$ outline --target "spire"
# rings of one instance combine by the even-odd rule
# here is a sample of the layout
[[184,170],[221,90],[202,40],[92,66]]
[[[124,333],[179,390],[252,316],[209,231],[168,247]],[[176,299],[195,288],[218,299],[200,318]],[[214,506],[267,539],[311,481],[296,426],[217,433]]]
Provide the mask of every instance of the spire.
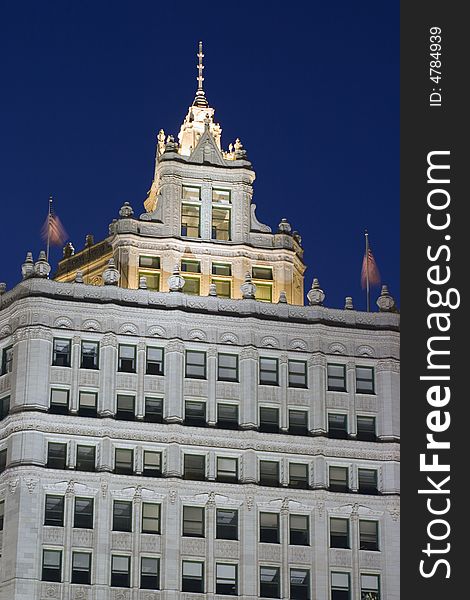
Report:
[[203,51],[202,40],[199,43],[199,51],[197,55],[198,59],[198,66],[197,64],[198,74],[197,78],[198,82],[198,86],[194,101],[193,102],[193,106],[202,107],[209,107],[203,88],[203,84],[204,78],[202,74],[204,67],[202,60],[204,56]]

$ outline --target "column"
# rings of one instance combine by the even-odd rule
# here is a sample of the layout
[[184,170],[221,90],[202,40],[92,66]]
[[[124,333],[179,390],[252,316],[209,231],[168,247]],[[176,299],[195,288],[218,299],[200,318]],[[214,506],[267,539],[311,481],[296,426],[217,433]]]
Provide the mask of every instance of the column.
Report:
[[[280,512],[280,530],[281,552],[281,598],[290,598],[290,579],[289,556],[289,499],[284,497]],[[282,572],[286,575],[282,578]]]
[[109,417],[113,416],[115,412],[116,392],[117,359],[118,347],[117,337],[112,333],[104,335],[100,345],[101,354],[100,361],[100,385],[98,399],[98,414],[105,417]]
[[135,407],[137,420],[143,420],[144,414],[144,381],[146,369],[146,346],[145,342],[141,341],[137,344],[137,378],[136,401],[136,405]]
[[352,558],[351,589],[351,598],[360,598],[360,586],[359,563],[359,525],[358,504],[356,503],[352,506],[352,510],[349,524],[350,528],[350,538]]
[[279,423],[281,431],[286,432],[288,431],[288,391],[288,358],[287,354],[282,354],[279,358],[279,374],[280,396],[280,402],[279,411],[280,423]]
[[215,538],[215,524],[216,514],[215,493],[210,491],[208,500],[205,508],[206,530],[206,540],[205,549],[206,547],[205,562],[206,592],[208,594],[214,594],[216,589],[215,574],[214,548]]
[[171,340],[167,345],[165,351],[166,366],[165,387],[164,412],[164,418],[170,423],[182,423],[183,419],[184,361],[184,344],[177,340]]
[[243,429],[256,429],[258,422],[258,351],[252,346],[244,347],[240,354],[240,391],[241,405],[240,424]]
[[216,406],[216,394],[217,372],[217,347],[211,344],[207,349],[207,378],[208,392],[206,410],[206,418],[209,426],[216,426],[217,419]]
[[357,433],[356,414],[356,382],[355,363],[351,361],[346,364],[346,384],[348,396],[348,434],[355,439]]
[[315,503],[315,508],[312,513],[311,518],[311,526],[313,530],[313,554],[314,558],[311,572],[313,583],[312,598],[325,599],[330,597],[328,592],[330,583],[329,560],[328,518],[328,514],[326,510],[323,494],[319,494]]
[[310,411],[311,411],[310,420],[310,432],[314,435],[324,435],[327,431],[326,391],[327,383],[327,364],[325,356],[319,353],[311,356],[308,360],[308,379],[311,392]]
[[399,361],[391,360],[383,360],[378,362],[375,368],[377,403],[378,414],[377,415],[377,436],[384,441],[398,441],[400,434],[400,385],[399,381],[400,377]]
[[258,541],[257,511],[255,499],[252,493],[255,488],[249,490],[243,506],[239,508],[240,550],[240,568],[239,577],[240,595],[244,598],[258,598],[258,593],[259,572],[258,559],[258,550],[259,546]]
[[211,240],[212,212],[212,189],[210,181],[203,181],[201,189],[201,201],[200,224],[201,239]]
[[69,399],[69,409],[71,413],[76,414],[78,413],[79,405],[79,395],[80,373],[81,349],[81,337],[77,335],[72,337],[71,348],[71,385]]

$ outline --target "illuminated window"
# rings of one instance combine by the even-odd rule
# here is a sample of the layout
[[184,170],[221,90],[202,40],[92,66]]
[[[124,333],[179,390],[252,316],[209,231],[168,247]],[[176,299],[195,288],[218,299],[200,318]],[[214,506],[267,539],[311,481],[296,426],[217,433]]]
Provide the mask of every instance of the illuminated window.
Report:
[[226,276],[228,277],[232,275],[231,265],[230,264],[220,263],[213,263],[212,266],[212,275],[222,276]]
[[195,202],[200,201],[200,188],[196,187],[185,186],[183,187],[182,196],[183,200],[188,201]]
[[184,277],[185,282],[184,286],[183,291],[185,294],[194,295],[200,295],[200,280],[199,278],[191,277]]
[[150,256],[140,256],[139,259],[139,267],[151,269],[160,269],[160,257]]
[[230,230],[231,226],[231,210],[227,207],[217,207],[213,205],[212,210],[212,223],[211,236],[213,240],[229,241],[231,238]]
[[272,302],[272,284],[266,284],[256,283],[255,299],[259,301]]
[[201,273],[201,270],[200,261],[191,260],[187,259],[182,259],[181,262],[181,272],[188,273]]
[[216,292],[218,297],[227,298],[231,298],[231,281],[212,278],[211,283],[216,285]]
[[160,270],[161,266],[160,257],[150,256],[139,256],[139,270],[138,277],[146,277],[147,289],[154,291],[159,291],[160,287],[160,281],[161,277]]
[[141,276],[146,278],[147,289],[153,291],[160,291],[160,273],[156,273],[145,271],[139,270],[138,276],[140,281]]
[[181,235],[186,237],[199,238],[200,236],[200,207],[201,206],[197,205],[182,203],[181,220]]
[[254,279],[269,280],[273,281],[273,275],[272,268],[270,267],[263,267],[256,266],[252,267],[252,278]]
[[229,190],[221,190],[213,189],[212,192],[212,201],[215,203],[231,204],[231,195]]

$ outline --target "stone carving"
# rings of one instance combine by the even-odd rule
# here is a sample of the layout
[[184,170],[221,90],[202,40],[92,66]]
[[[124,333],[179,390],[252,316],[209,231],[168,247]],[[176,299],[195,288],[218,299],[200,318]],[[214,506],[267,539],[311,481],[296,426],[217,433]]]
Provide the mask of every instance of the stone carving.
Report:
[[275,338],[271,336],[266,336],[261,339],[260,344],[263,347],[279,348],[279,341]]
[[350,550],[336,549],[330,549],[330,563],[332,566],[343,567],[350,567],[352,562],[351,552]]
[[172,275],[168,279],[169,292],[180,292],[183,290],[185,282],[184,278],[180,275],[179,266],[175,265]]
[[344,305],[345,310],[353,310],[354,308],[353,301],[352,297],[348,296],[345,299],[345,307]]
[[170,490],[168,495],[171,504],[175,504],[177,497],[177,491],[175,490]]
[[309,305],[313,306],[315,305],[319,306],[323,305],[325,297],[325,292],[321,289],[318,278],[314,278],[313,281],[312,286],[310,290],[307,294],[308,302],[309,300]]
[[251,216],[250,231],[254,232],[269,233],[272,231],[270,227],[258,221],[256,214],[256,204],[252,203],[250,207],[251,209]]
[[252,283],[251,275],[248,271],[245,275],[244,283],[240,287],[242,294],[243,299],[255,299],[256,285]]
[[357,346],[356,353],[357,355],[362,356],[367,356],[374,357],[375,353],[374,349],[370,346],[366,345],[362,345],[358,347]]
[[190,339],[200,341],[206,341],[207,339],[207,333],[199,329],[194,329],[188,332],[188,339]]
[[10,481],[9,482],[9,490],[11,494],[13,494],[15,493],[17,488],[20,481],[19,479],[15,479]]
[[115,265],[115,261],[112,257],[108,262],[108,266],[105,270],[102,275],[104,285],[110,285],[117,286],[120,278],[120,274],[118,270]]
[[108,482],[105,480],[101,480],[100,484],[101,492],[103,498],[106,498],[108,491]]
[[381,290],[381,294],[377,300],[377,305],[381,312],[391,312],[396,310],[395,300],[390,294],[387,285],[383,285]]
[[101,326],[99,322],[93,319],[86,319],[82,324],[82,329],[92,331],[97,331],[97,332],[101,331]]
[[227,332],[227,333],[222,334],[220,337],[220,342],[223,343],[228,344],[232,344],[236,345],[239,344],[239,340],[238,336],[232,333]]
[[331,343],[329,347],[329,352],[335,354],[345,355],[347,354],[347,350],[345,346],[343,344],[339,343]]
[[139,281],[139,289],[147,289],[147,277],[145,276],[140,276]]
[[119,334],[137,335],[139,334],[137,326],[131,323],[123,323],[119,328]]
[[48,277],[51,270],[51,267],[46,258],[46,253],[42,250],[39,254],[38,260],[34,264],[34,276],[44,278]]
[[123,206],[120,208],[119,213],[120,218],[130,218],[133,216],[134,212],[129,202],[124,202]]
[[55,328],[72,329],[73,329],[73,323],[71,319],[67,317],[63,316],[64,317],[60,317],[55,320],[53,325]]
[[154,325],[150,327],[149,327],[147,331],[147,335],[150,336],[166,338],[167,334],[166,330],[162,327],[158,325]]
[[301,339],[297,338],[290,341],[288,347],[292,350],[298,350],[307,351],[308,347],[307,342]]
[[281,291],[279,296],[278,303],[281,304],[286,304],[288,303],[287,296],[285,291]]
[[60,592],[61,586],[58,584],[51,584],[47,583],[49,584],[43,584],[42,586],[42,590],[41,594],[47,598],[59,598],[60,596]]

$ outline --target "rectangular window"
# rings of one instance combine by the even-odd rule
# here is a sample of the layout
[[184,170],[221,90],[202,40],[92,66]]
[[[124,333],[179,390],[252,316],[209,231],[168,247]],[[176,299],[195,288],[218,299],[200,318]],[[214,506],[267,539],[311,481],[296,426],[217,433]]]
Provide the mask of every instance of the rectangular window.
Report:
[[309,517],[306,515],[290,515],[290,519],[289,523],[290,529],[290,538],[289,543],[292,545],[299,545],[306,546],[310,545],[309,536]]
[[151,291],[160,291],[160,273],[147,271],[139,270],[138,274],[139,282],[139,286],[141,277],[145,277],[147,289]]
[[272,284],[258,283],[257,281],[256,285],[255,298],[257,301],[268,302],[272,302]]
[[160,477],[162,473],[161,466],[161,453],[153,451],[144,451],[143,458],[143,475],[150,477]]
[[94,507],[94,502],[93,498],[82,498],[76,497],[74,505],[74,527],[77,528],[93,529]]
[[97,393],[93,392],[81,391],[79,393],[79,406],[78,415],[86,417],[96,417],[97,413]]
[[305,489],[309,489],[309,484],[308,465],[300,463],[289,463],[289,488]]
[[368,416],[357,416],[357,439],[363,441],[377,441],[376,432],[376,418]]
[[378,575],[361,574],[361,600],[380,600],[380,580]]
[[1,500],[0,503],[0,531],[3,531],[4,525],[5,508],[5,504],[4,500]]
[[202,562],[188,561],[182,561],[182,592],[189,592],[204,593],[204,566]]
[[206,353],[202,351],[188,350],[186,351],[185,372],[185,377],[191,378],[206,379]]
[[135,398],[134,396],[118,394],[117,397],[117,402],[115,418],[120,420],[124,420],[131,421],[135,420]]
[[52,365],[57,366],[70,367],[71,353],[71,341],[66,339],[59,339],[55,338],[53,341],[53,356]]
[[187,237],[198,238],[200,237],[200,205],[196,205],[183,203],[181,211],[181,236]]
[[163,348],[147,347],[146,374],[151,375],[164,375],[164,352]]
[[186,425],[204,427],[206,426],[206,403],[201,401],[195,401],[185,400],[185,418],[184,422]]
[[49,442],[48,444],[47,467],[57,469],[66,469],[66,460],[67,444]]
[[95,369],[95,370],[99,368],[99,343],[90,341],[82,341],[81,348],[81,360],[80,367],[87,369]]
[[96,454],[96,448],[93,446],[77,445],[76,454],[76,470],[92,472],[96,470],[96,464],[95,460]]
[[205,480],[205,455],[196,455],[186,454],[184,457],[184,479],[197,480]]
[[201,199],[201,194],[200,196],[201,191],[199,187],[191,186],[183,186],[182,194],[182,198],[183,200],[194,201],[200,201]]
[[160,257],[152,256],[139,256],[139,267],[141,267],[149,269],[160,269]]
[[142,557],[141,562],[141,580],[140,589],[146,589],[159,590],[159,558]]
[[45,502],[45,508],[44,525],[48,526],[63,527],[64,523],[64,496],[46,495]]
[[212,201],[214,202],[226,204],[230,204],[231,202],[231,192],[228,190],[221,190],[213,189],[212,192]]
[[190,260],[186,259],[182,259],[181,262],[181,272],[186,273],[201,273],[201,268],[200,261]]
[[42,581],[59,582],[62,580],[61,574],[62,564],[62,550],[43,550],[42,569]]
[[0,399],[0,420],[2,420],[9,414],[10,406],[10,396],[6,396]]
[[217,509],[216,514],[216,538],[219,539],[238,540],[238,511],[234,509]]
[[238,460],[235,458],[231,458],[217,457],[217,481],[222,482],[234,483],[238,482]]
[[126,501],[114,500],[113,507],[113,522],[112,529],[113,531],[130,532],[132,531],[132,501]]
[[341,548],[346,549],[350,548],[349,537],[349,523],[348,519],[338,518],[330,518],[330,548]]
[[350,591],[350,577],[348,573],[332,572],[331,575],[331,600],[351,600]]
[[272,358],[263,358],[262,356],[259,360],[259,383],[266,385],[278,385],[278,359]]
[[72,576],[71,583],[84,584],[91,584],[91,553],[87,552],[72,552]]
[[308,435],[308,415],[307,411],[301,410],[289,410],[288,416],[289,418],[289,433],[296,435]]
[[346,369],[345,365],[331,364],[327,364],[327,383],[329,391],[339,391],[343,392],[347,391],[346,384]]
[[359,527],[360,549],[362,550],[379,551],[378,528],[378,521],[360,520],[359,523]]
[[163,399],[159,398],[145,397],[145,411],[144,420],[148,422],[152,422],[159,423],[163,422]]
[[373,367],[364,367],[356,366],[356,393],[375,394],[374,377],[374,371]]
[[69,410],[69,391],[61,389],[51,389],[50,406],[50,412],[57,414],[67,414]]
[[310,574],[309,570],[305,569],[300,569],[296,568],[290,570],[290,600],[310,600]]
[[12,372],[13,360],[13,346],[3,349],[2,354],[1,375],[3,375]]
[[216,288],[216,293],[218,297],[227,298],[231,298],[231,282],[227,280],[221,280],[213,278],[211,280],[211,284],[215,284]]
[[376,495],[378,493],[377,482],[377,471],[369,469],[358,469],[358,491],[359,493]]
[[265,267],[255,266],[253,267],[252,268],[252,278],[254,279],[269,280],[273,280],[273,274],[272,267]]
[[5,470],[6,466],[7,458],[7,449],[4,449],[0,450],[0,473],[1,473]]
[[200,507],[187,506],[183,506],[183,531],[181,535],[191,537],[198,537],[202,538],[205,537],[205,527],[204,508]]
[[118,372],[136,373],[136,347],[131,345],[127,345],[119,344],[118,365]]
[[142,533],[159,534],[161,533],[160,525],[161,519],[161,508],[159,504],[149,503],[144,502],[142,505]]
[[185,294],[194,295],[200,295],[200,278],[194,277],[184,277],[185,281],[183,291]]
[[267,407],[260,407],[260,414],[259,431],[264,432],[268,432],[277,433],[279,430],[279,411],[277,408]]
[[280,543],[279,515],[275,513],[267,513],[261,512],[259,516],[260,527],[259,536],[259,541],[269,543]]
[[347,415],[343,414],[338,414],[328,413],[328,436],[332,438],[342,439],[346,439],[348,437],[347,424]]
[[230,354],[218,353],[218,381],[227,381],[238,382],[238,355]]
[[115,467],[114,472],[117,474],[133,474],[134,470],[134,466],[133,464],[134,460],[133,456],[134,454],[132,449],[115,449]]
[[216,593],[224,595],[238,595],[237,586],[237,565],[233,564],[228,564],[216,563]]
[[280,598],[280,569],[277,567],[262,566],[260,569],[260,597],[271,598]]
[[264,485],[268,486],[277,487],[279,486],[279,463],[274,461],[267,461],[261,460],[259,464],[260,472],[260,485]]
[[212,240],[227,241],[231,239],[231,208],[212,205],[212,223],[211,236]]
[[300,388],[307,388],[307,364],[305,361],[289,360],[288,363],[288,383],[289,387]]
[[123,587],[130,588],[130,556],[115,555],[111,555],[111,587]]
[[238,405],[232,404],[224,404],[220,403],[222,404],[217,404],[217,426],[221,428],[230,429],[237,429],[239,424],[239,412]]
[[347,467],[329,466],[329,487],[330,491],[346,492],[349,491],[349,471]]
[[212,275],[221,276],[226,276],[228,277],[232,275],[232,269],[231,264],[219,263],[213,263],[212,266]]

